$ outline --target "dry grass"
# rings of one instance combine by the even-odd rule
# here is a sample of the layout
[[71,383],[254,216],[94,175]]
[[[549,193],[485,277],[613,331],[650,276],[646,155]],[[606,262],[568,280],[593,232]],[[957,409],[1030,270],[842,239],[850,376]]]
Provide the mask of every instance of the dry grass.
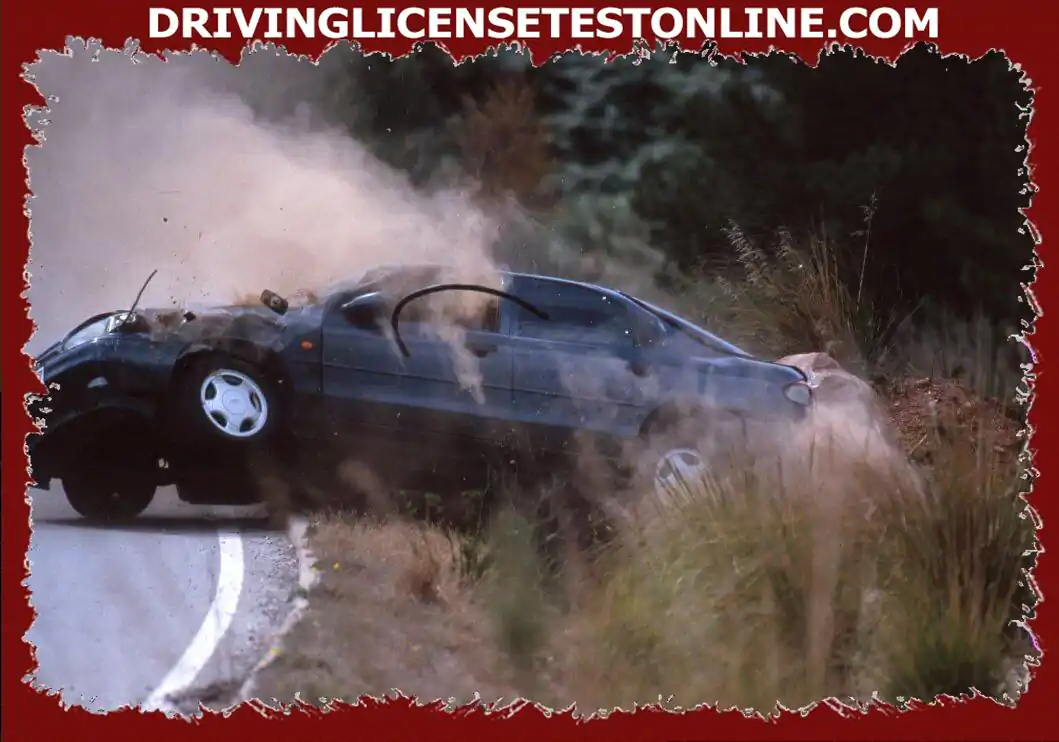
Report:
[[477,692],[484,701],[516,697],[506,669],[489,641],[490,625],[484,612],[469,597],[469,587],[459,573],[457,544],[443,531],[400,519],[360,520],[336,514],[318,517],[311,540],[321,578],[310,596],[311,610],[286,638],[275,659],[258,678],[261,698],[290,702],[298,692],[307,702],[336,698],[354,700],[365,695],[385,696],[397,689],[423,700],[454,699],[460,704],[473,700]]
[[1035,532],[1031,515],[1020,495],[1025,486],[1022,466],[997,444],[997,429],[984,429],[970,435],[970,426],[952,418],[941,421],[952,429],[953,437],[937,446],[931,466],[926,497],[897,510],[889,500],[883,516],[889,525],[887,570],[880,581],[893,600],[895,609],[881,637],[886,637],[880,649],[888,671],[887,686],[891,697],[932,698],[940,694],[960,695],[974,688],[990,695],[1006,688],[1005,662],[1014,653],[1027,651],[1022,631],[1015,626],[1037,600],[1026,578],[1036,556]]
[[881,359],[891,354],[890,339],[910,317],[884,310],[855,285],[851,286],[839,261],[836,243],[825,231],[809,235],[798,244],[789,233],[780,231],[773,245],[763,247],[733,224],[726,231],[734,256],[729,265],[704,265],[684,282],[684,300],[703,323],[717,329],[736,342],[765,357],[776,357],[811,351],[825,352],[861,376],[869,374]]

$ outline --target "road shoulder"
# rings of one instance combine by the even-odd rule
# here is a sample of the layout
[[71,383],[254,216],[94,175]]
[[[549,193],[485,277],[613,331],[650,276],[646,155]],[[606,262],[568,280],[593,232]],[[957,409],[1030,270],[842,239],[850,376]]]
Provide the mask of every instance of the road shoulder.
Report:
[[403,521],[384,523],[356,522],[338,517],[317,521],[307,533],[305,558],[315,561],[302,616],[275,647],[255,677],[249,695],[273,707],[300,699],[317,706],[323,698],[353,701],[364,696],[392,695],[395,688],[422,701],[445,699],[460,705],[478,697],[489,703],[502,699],[512,700],[518,696],[488,639],[488,622],[466,595],[452,566],[452,546],[440,532]]

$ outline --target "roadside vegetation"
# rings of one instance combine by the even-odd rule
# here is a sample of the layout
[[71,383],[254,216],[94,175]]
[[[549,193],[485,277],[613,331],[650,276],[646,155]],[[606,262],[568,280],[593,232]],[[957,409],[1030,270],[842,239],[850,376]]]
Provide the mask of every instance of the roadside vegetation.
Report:
[[[691,482],[675,497],[660,503],[653,492],[593,492],[591,497],[633,517],[617,517],[609,540],[581,549],[569,523],[548,532],[563,543],[542,550],[540,526],[524,499],[550,493],[505,493],[504,506],[486,513],[482,493],[467,493],[461,503],[407,502],[400,493],[386,494],[384,506],[359,517],[334,507],[310,515],[319,578],[306,617],[285,639],[258,680],[258,695],[283,702],[388,695],[396,689],[424,700],[509,702],[523,696],[559,709],[576,702],[580,713],[653,703],[686,708],[704,704],[768,713],[833,697],[854,705],[877,697],[896,704],[976,692],[1012,703],[1023,690],[1036,651],[1024,626],[1037,600],[1029,576],[1036,554],[1035,522],[1024,496],[1033,484],[1025,428],[1024,348],[1007,338],[1018,324],[1006,308],[968,311],[926,293],[898,297],[876,268],[881,253],[893,257],[899,218],[869,192],[858,205],[856,219],[747,229],[748,203],[709,201],[711,249],[698,257],[671,224],[693,221],[687,201],[668,227],[650,213],[660,207],[632,185],[639,176],[662,180],[662,169],[636,159],[646,144],[623,161],[643,165],[642,173],[613,172],[591,185],[595,171],[555,157],[575,134],[536,110],[533,93],[512,74],[477,98],[466,95],[438,137],[454,149],[438,159],[478,184],[480,201],[507,219],[497,250],[502,260],[527,268],[609,283],[661,301],[752,351],[773,358],[799,353],[824,353],[841,366],[837,382],[867,385],[874,400],[862,410],[885,428],[847,426],[844,406],[827,411],[784,448],[739,461],[711,481]],[[645,72],[592,73],[587,63],[570,63],[566,75],[598,76],[601,85],[648,84]],[[675,66],[650,82],[676,96],[689,79]],[[410,155],[388,139],[378,147],[395,163]],[[758,98],[734,88],[725,93],[745,107]],[[586,186],[565,195],[551,186],[557,179]],[[406,136],[403,147],[429,151],[429,143]],[[363,135],[381,122],[361,121],[350,128]],[[383,106],[379,121],[394,124]]]

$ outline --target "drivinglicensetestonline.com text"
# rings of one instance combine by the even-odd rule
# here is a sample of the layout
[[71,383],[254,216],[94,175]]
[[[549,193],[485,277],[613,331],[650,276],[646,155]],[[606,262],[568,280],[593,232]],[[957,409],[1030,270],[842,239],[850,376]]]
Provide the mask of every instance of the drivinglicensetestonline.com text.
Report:
[[883,7],[871,8],[852,6],[836,12],[812,7],[685,8],[669,7],[494,7],[490,8],[448,7],[383,7],[370,9],[348,6],[317,8],[275,7],[245,9],[234,7],[185,7],[177,9],[158,7],[149,8],[149,38],[279,40],[297,38],[320,38],[333,40],[392,39],[429,40],[462,39],[509,41],[545,38],[604,39],[653,37],[660,40],[776,39],[863,39],[867,38],[923,40],[938,38],[938,8]]

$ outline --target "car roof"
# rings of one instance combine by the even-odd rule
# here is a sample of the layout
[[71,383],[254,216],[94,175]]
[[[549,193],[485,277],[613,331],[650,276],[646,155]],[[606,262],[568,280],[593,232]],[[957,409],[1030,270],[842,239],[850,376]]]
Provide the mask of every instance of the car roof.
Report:
[[531,280],[563,286],[567,286],[585,288],[599,292],[613,298],[623,298],[620,292],[610,288],[591,283],[549,276],[540,275],[521,272],[501,271],[501,275],[507,277],[514,279],[522,279]]
[[[416,283],[421,282],[425,285],[439,278],[439,274],[450,272],[458,277],[459,271],[452,266],[439,263],[424,263],[404,265],[380,266],[367,271],[353,283],[353,288],[359,289],[371,287],[378,287],[384,290],[395,284],[404,286],[407,282]],[[568,286],[586,288],[617,298],[621,296],[620,292],[606,287],[580,281],[516,271],[502,270],[497,272],[505,286],[511,281],[521,279],[529,280],[561,286]]]
[[[499,275],[504,289],[509,289],[511,282],[521,279],[559,286],[569,286],[589,289],[623,302],[629,301],[640,306],[668,324],[675,323],[707,340],[714,348],[738,356],[751,356],[747,352],[679,315],[621,291],[596,284],[568,279],[516,271],[500,270]],[[424,287],[446,271],[454,270],[451,265],[422,263],[404,266],[380,267],[367,272],[357,284],[362,288],[377,287],[385,291],[390,280],[398,282],[412,278],[425,282]]]

